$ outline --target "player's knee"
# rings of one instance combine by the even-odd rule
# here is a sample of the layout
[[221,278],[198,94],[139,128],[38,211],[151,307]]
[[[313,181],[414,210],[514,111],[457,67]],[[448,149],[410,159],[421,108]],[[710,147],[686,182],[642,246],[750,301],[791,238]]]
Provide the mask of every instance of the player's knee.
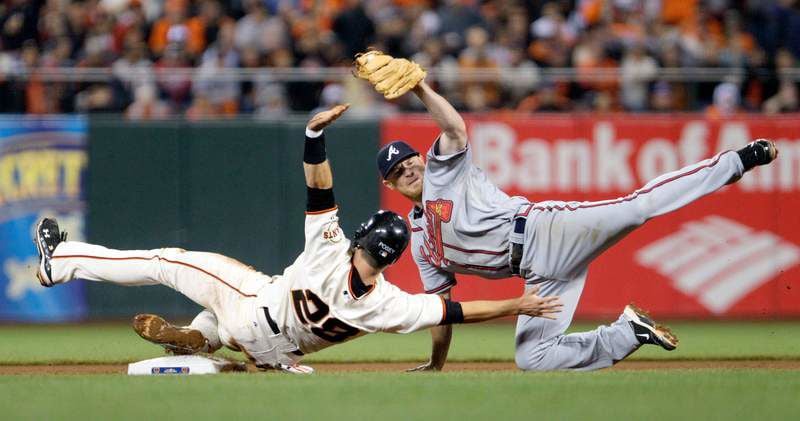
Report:
[[166,248],[161,248],[156,251],[156,255],[161,258],[171,259],[175,259],[181,257],[179,256],[187,251],[181,248],[169,247]]
[[515,362],[518,368],[522,370],[527,370],[528,365],[528,361],[526,357],[518,352],[517,352],[515,356]]
[[555,367],[552,367],[545,363],[541,360],[534,360],[522,358],[518,356],[516,360],[517,367],[521,370],[526,371],[548,371],[556,369]]
[[648,199],[643,201],[633,203],[633,208],[634,212],[629,215],[629,224],[631,228],[635,228],[641,226],[653,215],[654,211],[652,208],[652,204]]
[[162,248],[160,254],[165,255],[175,255],[185,253],[186,251],[185,249],[174,247],[169,247],[167,248]]
[[543,355],[539,352],[521,349],[518,349],[515,355],[515,363],[520,370],[527,371],[544,371],[548,370],[543,361]]
[[515,355],[515,361],[518,368],[525,371],[548,371],[562,369],[561,363],[554,353],[557,349],[553,346],[557,343],[557,340],[542,342],[535,344],[526,344],[531,346],[518,346]]

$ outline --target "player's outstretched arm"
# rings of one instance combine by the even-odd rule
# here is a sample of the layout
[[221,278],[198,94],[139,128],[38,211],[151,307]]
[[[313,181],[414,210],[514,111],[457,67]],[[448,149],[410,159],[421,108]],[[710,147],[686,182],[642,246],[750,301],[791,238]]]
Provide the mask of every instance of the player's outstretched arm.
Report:
[[467,141],[466,125],[463,119],[451,104],[447,100],[437,93],[423,80],[412,90],[426,107],[430,114],[442,131],[442,134],[439,139],[439,148],[438,153],[442,155],[448,155],[461,151],[466,147]]
[[550,319],[556,319],[555,314],[561,312],[563,305],[560,301],[558,296],[541,297],[537,295],[539,288],[535,286],[520,297],[514,299],[494,301],[474,301],[462,302],[461,306],[463,314],[463,323],[471,323],[485,321],[502,317],[518,315],[527,315],[533,317],[540,317]]
[[349,108],[349,104],[341,104],[316,114],[310,119],[307,125],[303,167],[307,186],[314,189],[331,189],[333,185],[332,174],[329,163],[326,157],[325,142],[323,130],[337,119]]

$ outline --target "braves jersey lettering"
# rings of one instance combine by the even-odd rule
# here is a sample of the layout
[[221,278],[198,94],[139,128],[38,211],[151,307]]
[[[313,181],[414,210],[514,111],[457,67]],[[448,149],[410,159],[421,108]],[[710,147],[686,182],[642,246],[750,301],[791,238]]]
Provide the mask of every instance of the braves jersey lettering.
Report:
[[492,279],[510,277],[508,249],[513,217],[520,207],[529,203],[524,197],[510,197],[496,187],[481,170],[472,163],[472,157],[470,148],[448,155],[438,155],[434,144],[427,154],[423,188],[422,207],[409,215],[412,226],[412,253],[418,266],[426,291],[441,292],[455,284],[453,273],[475,274]]
[[428,201],[426,203],[424,213],[426,221],[426,225],[427,231],[423,245],[426,250],[421,250],[427,261],[435,266],[440,266],[444,263],[446,264],[444,257],[444,250],[442,238],[442,223],[447,223],[451,221],[453,206],[453,201],[438,199],[440,200]]

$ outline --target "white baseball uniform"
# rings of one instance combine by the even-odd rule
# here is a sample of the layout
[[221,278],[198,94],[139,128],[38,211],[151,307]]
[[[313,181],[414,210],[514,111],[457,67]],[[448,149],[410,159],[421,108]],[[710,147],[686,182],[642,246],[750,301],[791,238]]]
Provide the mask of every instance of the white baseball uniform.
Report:
[[281,275],[267,276],[235,260],[218,254],[186,251],[175,248],[124,251],[78,242],[63,242],[58,245],[51,260],[53,282],[59,283],[78,278],[130,286],[162,284],[176,290],[207,309],[199,314],[191,326],[200,329],[209,340],[212,350],[223,344],[233,349],[245,352],[257,365],[295,364],[303,355],[373,332],[409,333],[443,323],[447,312],[444,300],[436,296],[422,294],[412,295],[404,292],[380,276],[374,285],[364,286],[351,263],[349,244],[338,225],[337,208],[324,211],[307,213],[305,224],[305,246],[303,252]]

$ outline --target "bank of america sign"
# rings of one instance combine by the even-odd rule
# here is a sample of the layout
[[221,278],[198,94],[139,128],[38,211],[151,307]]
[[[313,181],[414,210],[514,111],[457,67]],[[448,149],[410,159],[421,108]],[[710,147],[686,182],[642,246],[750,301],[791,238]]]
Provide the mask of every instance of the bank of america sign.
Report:
[[800,261],[800,248],[768,231],[757,231],[738,222],[718,216],[712,215],[703,219],[689,222],[682,225],[680,230],[640,249],[635,256],[637,263],[654,270],[671,280],[674,287],[686,294],[694,297],[711,312],[718,314],[725,312],[752,291]]

